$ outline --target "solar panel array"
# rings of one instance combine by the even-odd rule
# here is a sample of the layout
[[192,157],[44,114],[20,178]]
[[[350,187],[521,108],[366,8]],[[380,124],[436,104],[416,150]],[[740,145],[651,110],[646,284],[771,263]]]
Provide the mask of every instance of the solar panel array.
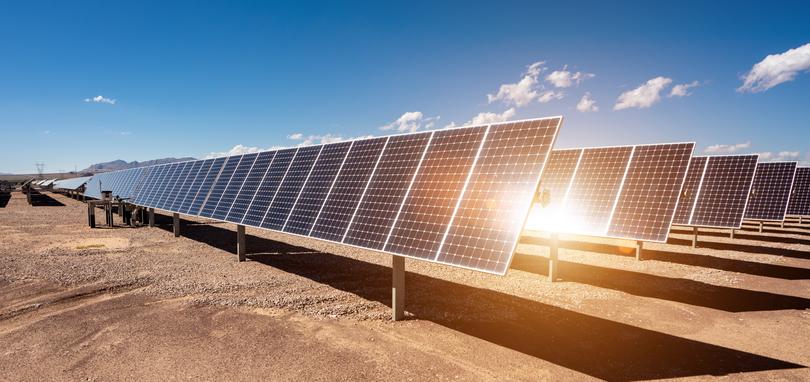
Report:
[[674,224],[721,228],[740,228],[752,185],[757,164],[758,155],[731,155],[729,156],[693,157],[684,184],[678,208],[675,215]]
[[146,167],[135,168],[112,172],[108,172],[94,175],[87,183],[84,193],[86,196],[98,199],[101,199],[101,191],[112,191],[113,197],[117,197],[123,199],[129,199],[132,197],[137,180],[140,179],[141,174],[145,171]]
[[98,175],[89,182],[87,195],[98,198],[102,189],[109,189],[137,205],[310,237],[420,259],[498,274],[506,272],[561,122],[561,117],[548,118],[366,139],[202,160],[167,164]]
[[797,162],[769,162],[757,164],[750,197],[746,207],[745,220],[780,221],[784,220],[796,172]]
[[92,177],[79,177],[60,180],[55,181],[53,185],[53,189],[71,190],[75,190],[86,184]]
[[794,183],[788,206],[787,215],[803,216],[810,215],[810,167],[798,167],[796,170]]
[[564,233],[662,242],[666,241],[695,143],[664,144],[560,150],[554,150],[541,182],[541,193],[546,195],[547,205],[534,207],[531,228]]

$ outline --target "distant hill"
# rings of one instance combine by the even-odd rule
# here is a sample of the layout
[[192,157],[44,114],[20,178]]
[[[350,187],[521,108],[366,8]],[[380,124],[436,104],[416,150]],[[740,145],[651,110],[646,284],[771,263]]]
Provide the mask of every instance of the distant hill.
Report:
[[114,171],[126,169],[161,164],[192,160],[196,158],[186,157],[183,158],[165,158],[139,162],[137,161],[127,162],[123,160],[116,160],[102,163],[94,164],[85,169],[80,171],[83,173],[97,173]]

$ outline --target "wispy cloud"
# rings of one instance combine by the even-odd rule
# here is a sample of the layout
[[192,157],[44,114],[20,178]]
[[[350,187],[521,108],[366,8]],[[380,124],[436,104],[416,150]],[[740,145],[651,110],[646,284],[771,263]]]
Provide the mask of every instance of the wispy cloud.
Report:
[[221,152],[212,152],[204,156],[204,159],[208,159],[218,157],[226,156],[239,155],[258,152],[263,150],[258,147],[248,146],[237,144],[229,150]]
[[132,133],[128,131],[123,131],[119,132],[119,135],[124,136],[128,136],[132,135]]
[[101,95],[99,95],[91,98],[86,98],[85,97],[84,102],[89,103],[100,103],[114,105],[117,103],[116,99],[107,98]]
[[683,84],[674,85],[670,92],[669,97],[683,97],[691,95],[689,89],[697,87],[700,85],[700,81],[694,81],[689,83]]
[[728,154],[736,152],[742,150],[747,149],[751,147],[751,142],[732,144],[718,144],[709,146],[703,151],[706,153],[724,154]]
[[561,70],[556,70],[546,76],[546,81],[550,82],[554,86],[558,88],[567,88],[580,83],[585,80],[595,77],[594,73],[576,72],[567,71],[567,65]]
[[760,152],[754,154],[759,154],[759,161],[791,161],[798,160],[801,155],[800,151],[782,151],[778,152]]
[[590,93],[586,92],[577,104],[576,107],[577,110],[584,113],[587,112],[595,112],[599,110],[598,106],[596,105],[596,101],[590,98]]
[[510,108],[501,113],[483,112],[478,114],[464,125],[478,125],[485,124],[502,122],[507,121],[511,119],[515,116],[516,112],[516,108]]
[[743,77],[743,84],[736,90],[739,92],[746,92],[755,93],[765,91],[782,83],[794,80],[799,73],[810,70],[810,43],[797,48],[791,49],[782,53],[769,55],[761,61],[753,66],[751,70]]
[[410,112],[407,112],[391,123],[382,126],[378,128],[384,131],[391,130],[395,130],[399,132],[413,132],[424,129],[426,130],[434,127],[436,122],[440,119],[440,116],[430,117],[424,117],[423,113],[419,111],[414,111]]
[[540,103],[547,103],[553,100],[562,99],[565,95],[563,91],[546,90],[539,94],[537,98]]
[[619,96],[613,110],[619,110],[631,108],[648,108],[661,100],[661,93],[672,81],[672,79],[660,76],[649,80],[635,89],[624,92]]
[[500,101],[520,107],[527,105],[537,98],[538,95],[537,90],[538,78],[541,72],[545,70],[543,66],[546,63],[543,61],[539,61],[529,65],[521,80],[516,83],[502,84],[496,94],[488,94],[487,97],[489,103]]

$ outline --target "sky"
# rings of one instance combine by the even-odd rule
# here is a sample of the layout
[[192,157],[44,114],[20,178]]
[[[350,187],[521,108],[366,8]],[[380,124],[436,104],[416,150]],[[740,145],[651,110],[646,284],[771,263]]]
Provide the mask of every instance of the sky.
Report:
[[626,2],[434,2],[298,2],[278,5],[274,2],[26,1],[3,4],[0,26],[0,173],[34,173],[36,163],[44,163],[46,172],[68,171],[115,159],[138,161],[167,157],[206,156],[479,123],[559,115],[565,116],[556,148],[690,141],[697,142],[696,154],[761,153],[761,160],[810,160],[810,2]]

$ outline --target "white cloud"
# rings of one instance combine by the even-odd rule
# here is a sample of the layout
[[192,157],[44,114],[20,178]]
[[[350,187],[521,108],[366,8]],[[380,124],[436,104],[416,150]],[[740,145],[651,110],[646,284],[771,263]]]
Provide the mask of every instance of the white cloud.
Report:
[[810,43],[778,54],[769,55],[761,61],[753,66],[751,70],[742,78],[744,82],[737,90],[739,92],[749,92],[753,93],[765,91],[775,86],[785,82],[791,81],[801,72],[810,70]]
[[567,70],[567,65],[561,70],[554,71],[546,76],[546,80],[556,87],[559,88],[567,88],[580,83],[585,80],[595,77],[595,75],[591,73],[579,72],[571,72]]
[[118,133],[120,134],[118,135],[125,136],[130,136],[132,133],[128,131],[123,131]]
[[491,112],[484,112],[480,113],[467,122],[466,125],[479,125],[493,123],[503,122],[512,119],[516,113],[515,108],[510,108],[500,114]]
[[419,111],[413,111],[411,112],[406,112],[396,120],[379,128],[381,130],[390,130],[394,129],[399,132],[414,132],[423,129],[429,129],[434,127],[436,121],[440,120],[440,116],[430,117],[424,117],[423,113]]
[[728,154],[736,152],[740,150],[750,148],[751,142],[732,144],[718,144],[709,146],[703,151],[706,153],[713,153]]
[[662,99],[660,94],[672,81],[672,79],[660,76],[649,80],[638,87],[632,90],[624,92],[619,96],[613,110],[620,110],[630,108],[648,108]]
[[553,100],[557,99],[561,99],[564,97],[564,93],[561,91],[559,91],[548,90],[541,93],[540,94],[537,98],[540,103],[547,103]]
[[295,133],[288,135],[287,138],[293,140],[299,140],[303,139],[303,134],[301,133]]
[[759,161],[791,161],[796,160],[800,157],[801,153],[798,151],[782,151],[780,152],[760,152],[754,154],[759,154]]
[[518,107],[524,106],[532,102],[538,95],[537,90],[538,78],[541,72],[546,69],[541,66],[546,62],[542,61],[538,61],[528,66],[527,71],[519,82],[508,84],[502,84],[496,95],[488,94],[487,96],[488,102],[491,103],[500,100],[508,104],[513,104]]
[[691,95],[688,89],[696,87],[700,85],[699,81],[692,81],[694,82],[683,84],[679,84],[674,86],[671,90],[669,97],[682,97]]
[[117,103],[116,99],[112,99],[101,96],[103,95],[99,95],[92,98],[88,98],[84,99],[84,102],[89,103],[103,103],[113,105]]
[[234,147],[227,151],[221,152],[212,152],[204,156],[204,159],[206,159],[218,157],[235,155],[239,155],[258,152],[263,150],[263,149],[256,147],[245,146],[237,143]]
[[577,104],[576,109],[581,112],[595,112],[599,110],[598,106],[596,105],[596,101],[590,98],[590,93],[586,92]]

